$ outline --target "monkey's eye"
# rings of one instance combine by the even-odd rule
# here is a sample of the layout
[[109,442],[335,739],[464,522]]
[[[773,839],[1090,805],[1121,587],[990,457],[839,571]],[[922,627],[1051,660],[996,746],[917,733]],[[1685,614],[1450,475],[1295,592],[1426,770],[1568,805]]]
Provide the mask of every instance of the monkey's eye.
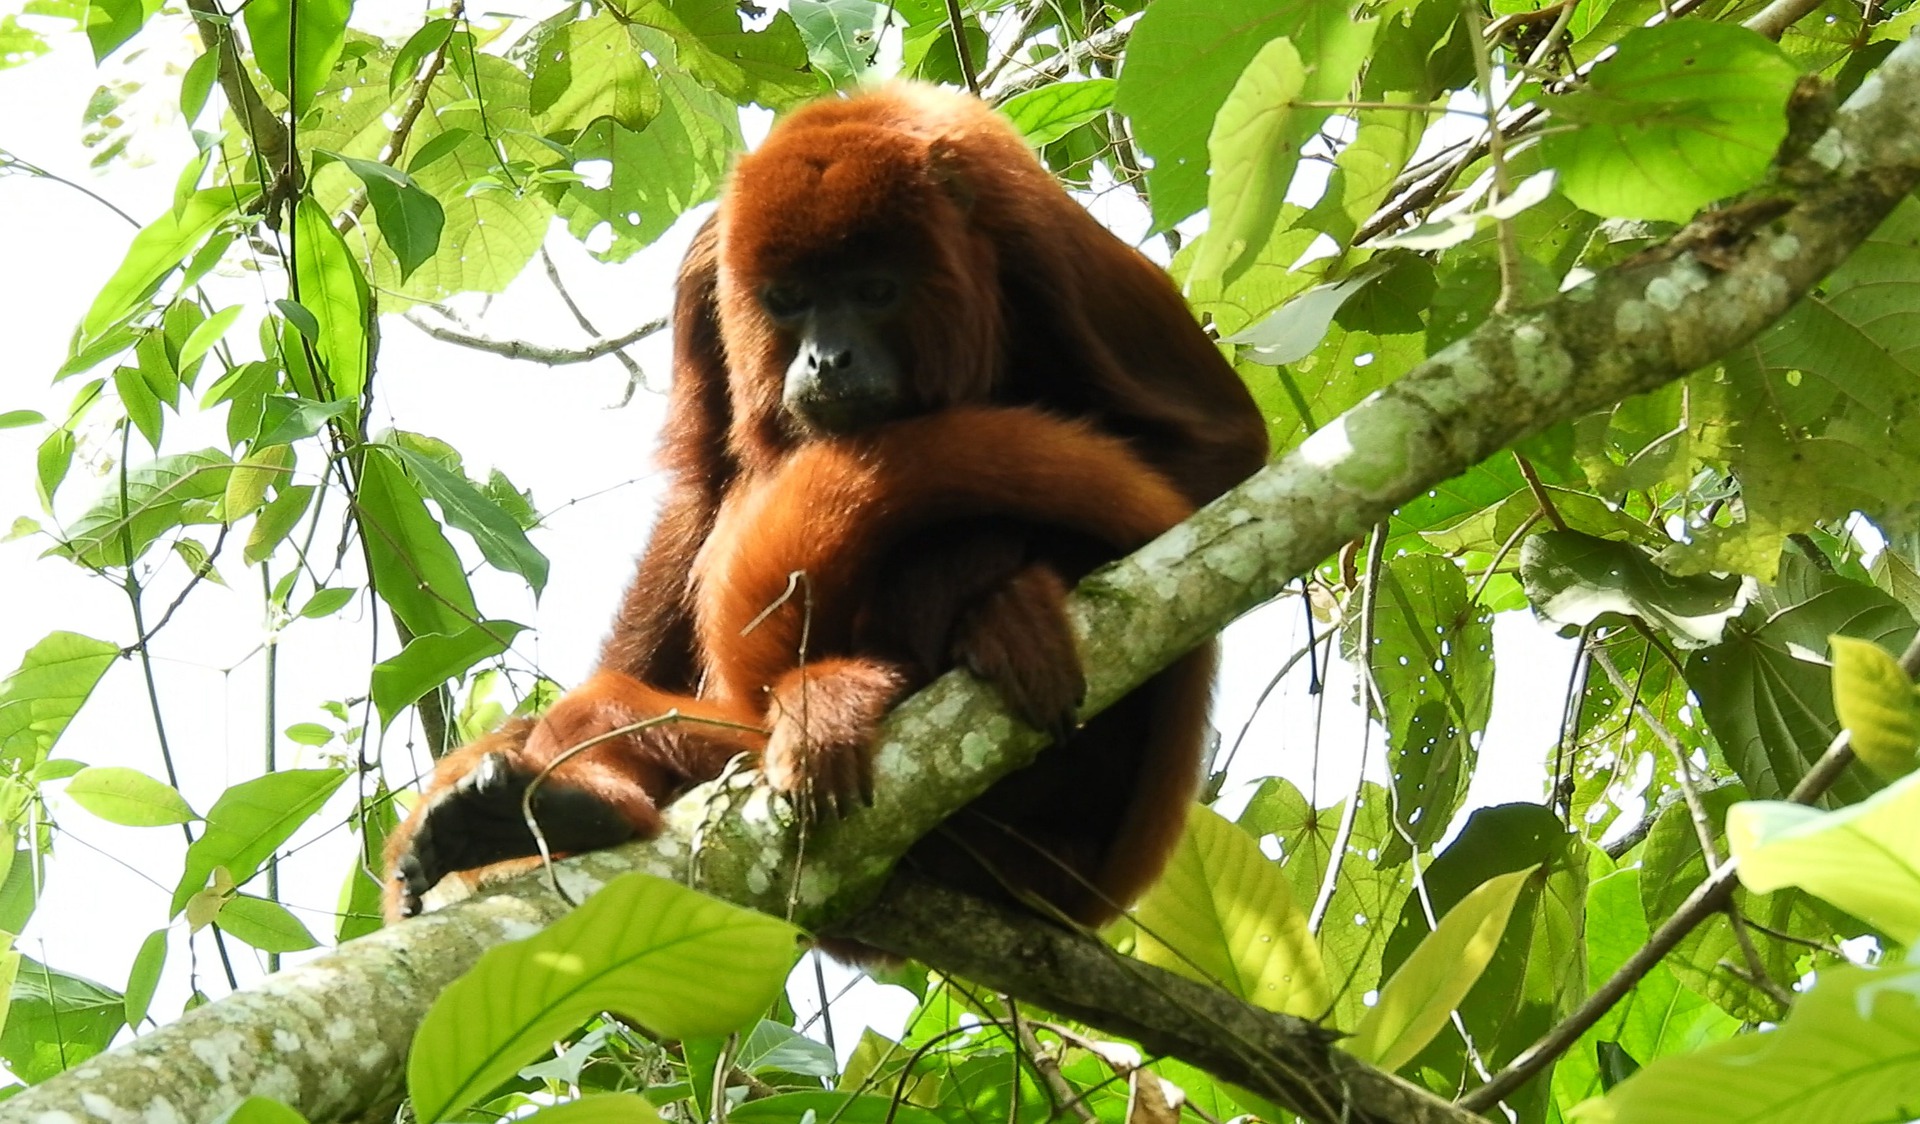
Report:
[[893,304],[900,295],[900,286],[892,278],[881,276],[861,278],[853,285],[853,296],[856,302],[865,307],[876,309],[883,309]]
[[769,314],[777,318],[786,318],[802,314],[811,307],[811,297],[803,286],[786,282],[776,282],[765,287],[760,294],[762,305]]

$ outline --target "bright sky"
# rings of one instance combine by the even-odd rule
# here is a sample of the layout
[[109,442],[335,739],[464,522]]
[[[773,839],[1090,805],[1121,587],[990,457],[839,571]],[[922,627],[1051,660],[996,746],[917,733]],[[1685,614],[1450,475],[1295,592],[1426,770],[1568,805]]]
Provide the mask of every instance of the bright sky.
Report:
[[[533,540],[553,561],[550,583],[538,605],[515,580],[482,568],[473,577],[483,612],[529,625],[514,654],[567,685],[587,672],[651,520],[656,488],[649,460],[664,400],[644,391],[619,409],[627,372],[611,359],[553,370],[438,343],[393,315],[383,319],[376,421],[445,439],[465,455],[470,474],[497,465],[550,516]],[[0,148],[94,190],[143,222],[166,207],[191,143],[170,108],[195,44],[148,31],[142,58],[96,71],[82,37],[64,35],[53,55],[0,73]],[[0,177],[0,317],[10,361],[0,387],[0,412],[27,407],[59,419],[80,380],[50,387],[74,326],[125,250],[134,228],[73,188],[23,176]],[[203,584],[154,645],[159,696],[185,796],[203,812],[228,784],[258,775],[264,747],[263,598],[257,574],[241,569],[236,548],[220,568],[233,589]],[[19,947],[54,966],[120,988],[144,936],[167,923],[167,902],[185,846],[177,829],[119,829],[60,799],[53,811],[61,829],[45,895]],[[1571,647],[1512,613],[1496,622],[1501,675],[1471,804],[1541,799],[1544,753],[1557,725]],[[1340,665],[1331,672],[1315,770],[1315,708],[1299,675],[1266,702],[1234,763],[1236,779],[1285,774],[1330,805],[1353,786],[1361,728],[1350,674]],[[135,635],[125,599],[116,588],[59,559],[36,560],[48,540],[37,537],[0,545],[0,580],[14,593],[0,602],[0,675],[49,630],[66,629],[124,644]],[[369,664],[365,600],[327,621],[299,621],[279,637],[278,726],[327,720],[318,703],[364,695]],[[557,225],[546,243],[575,299],[601,331],[615,336],[668,310],[668,286],[692,225],[683,221],[660,245],[619,268],[597,264]],[[117,663],[56,748],[56,756],[164,774],[138,665]],[[1301,609],[1289,601],[1252,615],[1229,630],[1215,721],[1230,744],[1275,668],[1304,641]],[[325,941],[353,847],[342,827],[351,785],[295,843],[282,868],[282,898]],[[457,302],[486,335],[560,346],[586,342],[536,262],[500,298]],[[147,113],[130,150],[145,166],[116,161],[105,175],[89,171],[81,115],[96,84],[131,73],[153,82],[131,114]],[[32,486],[38,429],[0,431],[0,526],[23,514],[43,519]],[[893,1032],[911,1003],[905,992],[868,983],[835,1010],[840,1049],[849,1049],[863,1021]],[[176,924],[154,1016],[174,1017],[188,995],[190,965],[184,923]],[[217,305],[284,295],[279,277],[237,272],[208,282]],[[222,419],[192,416],[167,419],[170,453],[218,443]],[[1138,235],[1145,218],[1123,192],[1108,192],[1095,209],[1115,229]],[[166,607],[186,575],[175,559],[152,574],[149,622]],[[669,376],[665,334],[630,349],[657,389]],[[199,987],[217,998],[226,988],[205,934],[194,941]],[[355,24],[389,15],[402,35],[418,5],[362,0]],[[381,750],[394,778],[416,732],[404,720],[387,732]],[[118,444],[96,429],[80,459],[99,473],[110,470]],[[77,463],[59,514],[70,520],[90,497],[85,468]],[[228,940],[243,985],[264,972],[263,957]],[[315,752],[279,739],[280,767],[322,764]],[[793,992],[803,1013],[815,1007],[813,975],[803,963]],[[1379,738],[1372,739],[1370,776],[1381,780]],[[392,630],[382,622],[382,656],[393,654]],[[830,990],[848,977],[830,969]]]

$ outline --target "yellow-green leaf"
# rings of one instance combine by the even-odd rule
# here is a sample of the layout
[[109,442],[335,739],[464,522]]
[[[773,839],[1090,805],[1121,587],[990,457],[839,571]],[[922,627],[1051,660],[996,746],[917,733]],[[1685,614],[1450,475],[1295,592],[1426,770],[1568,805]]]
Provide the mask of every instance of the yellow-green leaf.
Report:
[[177,790],[134,769],[114,766],[95,766],[83,770],[71,779],[66,790],[67,796],[83,808],[102,819],[119,825],[140,827],[178,824],[198,819],[197,815]]
[[1451,1011],[1463,1000],[1490,961],[1499,944],[1517,897],[1538,864],[1488,879],[1459,901],[1408,957],[1381,991],[1378,999],[1351,1036],[1341,1043],[1350,1053],[1391,1073],[1413,1059],[1447,1025]]
[[490,950],[473,970],[449,987],[430,1009],[414,1039],[408,1063],[408,1088],[420,1120],[450,1119],[594,1014],[612,1009],[668,1039],[725,1035],[755,1020],[780,991],[797,954],[798,931],[782,921],[734,906],[662,879],[636,873],[615,879],[578,909],[537,936]]
[[275,445],[256,450],[236,464],[228,477],[222,508],[223,519],[229,524],[257,509],[264,501],[269,486],[286,480],[294,462],[293,449],[286,445]]
[[626,1093],[610,1093],[589,1096],[545,1108],[523,1119],[530,1124],[639,1124],[659,1124],[661,1118],[652,1104],[642,1096]]
[[1910,945],[1920,934],[1920,773],[1900,780],[1860,803],[1830,813],[1778,800],[1736,803],[1727,813],[1727,834],[1742,883],[1762,893],[1796,885],[1874,925],[1890,937]]
[[1139,958],[1191,978],[1218,985],[1264,1009],[1308,1016],[1322,1015],[1332,1002],[1320,954],[1281,868],[1263,855],[1253,837],[1210,810],[1196,807],[1164,875],[1133,913],[1139,932],[1135,951]]
[[1913,684],[1894,656],[1872,641],[1838,635],[1830,637],[1835,714],[1849,734],[1851,750],[1862,762],[1884,777],[1898,777],[1914,769],[1916,746],[1920,746],[1920,702],[1916,701]]

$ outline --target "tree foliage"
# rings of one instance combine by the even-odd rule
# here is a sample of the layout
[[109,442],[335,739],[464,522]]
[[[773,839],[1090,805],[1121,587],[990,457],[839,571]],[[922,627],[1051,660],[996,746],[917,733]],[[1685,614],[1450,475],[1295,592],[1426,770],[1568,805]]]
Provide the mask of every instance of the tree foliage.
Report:
[[[537,503],[475,450],[388,425],[381,337],[411,318],[445,344],[555,364],[617,354],[662,326],[652,309],[574,352],[470,330],[447,304],[505,290],[551,242],[576,241],[609,266],[640,255],[708,201],[768,111],[893,75],[983,90],[1065,182],[1148,239],[1240,368],[1284,454],[1496,315],[1533,308],[1613,266],[1692,251],[1713,267],[1840,161],[1828,123],[1909,33],[1920,7],[1835,0],[1566,0],[1539,8],[1509,0],[797,1],[599,0],[522,18],[436,7],[397,24],[371,0],[34,0],[0,22],[0,66],[23,66],[84,36],[104,72],[137,75],[142,50],[188,45],[168,112],[196,138],[170,203],[134,230],[49,377],[71,389],[66,414],[0,413],[0,426],[33,431],[39,512],[13,524],[57,566],[80,567],[130,610],[110,636],[50,632],[0,685],[0,932],[27,929],[70,816],[185,835],[186,857],[118,991],[46,955],[0,954],[10,991],[0,1057],[23,1085],[77,1067],[146,1023],[172,945],[193,950],[193,1007],[237,943],[276,958],[376,927],[378,851],[414,770],[380,735],[416,729],[435,754],[554,697],[487,591],[498,576],[538,596],[554,572]],[[1525,1120],[1880,1120],[1912,1113],[1920,979],[1902,960],[1920,925],[1915,635],[1920,595],[1920,203],[1909,197],[1822,283],[1756,339],[1664,387],[1570,418],[1434,487],[1300,578],[1303,652],[1270,668],[1280,694],[1359,709],[1364,735],[1310,746],[1358,782],[1337,794],[1276,773],[1277,747],[1230,745],[1164,881],[1106,940],[1121,953],[1345,1035],[1342,1048],[1437,1095]],[[538,1110],[541,1118],[944,1123],[1318,1116],[920,964],[882,974],[916,1002],[897,1038],[869,1028],[838,1057],[779,992],[793,961],[790,927],[635,874],[537,938],[493,951],[427,1015],[406,1071],[421,1120]],[[64,733],[105,675],[151,675],[207,583],[262,586],[275,646],[358,608],[377,651],[352,698],[298,697],[330,720],[284,723],[215,801],[188,801],[155,699],[148,770],[97,764]],[[333,931],[317,936],[279,900],[276,863],[298,832],[355,834]],[[1572,642],[1570,683],[1496,655],[1496,615],[1525,610]],[[1559,725],[1528,730],[1525,751],[1487,744],[1500,688],[1565,693]],[[1615,331],[1685,337],[1683,273],[1617,309]],[[127,161],[126,80],[104,83],[87,113],[99,169]],[[1530,802],[1476,807],[1475,778],[1524,760],[1547,777]],[[297,1120],[286,1105],[256,1097],[234,1105],[232,1121]],[[1354,700],[1323,693],[1333,666],[1353,671]],[[3,150],[0,173],[61,178]],[[1613,986],[1618,1000],[1582,1015],[1588,993]],[[311,768],[275,768],[300,745]]]

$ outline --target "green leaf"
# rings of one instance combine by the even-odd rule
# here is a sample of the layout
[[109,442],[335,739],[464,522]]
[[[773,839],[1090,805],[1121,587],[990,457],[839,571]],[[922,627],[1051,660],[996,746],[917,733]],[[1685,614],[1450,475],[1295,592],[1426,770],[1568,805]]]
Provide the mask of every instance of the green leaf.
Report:
[[653,242],[681,215],[714,195],[733,154],[744,148],[736,105],[686,76],[669,71],[661,74],[662,110],[643,131],[633,132],[606,120],[588,128],[574,144],[579,160],[605,159],[611,163],[610,180],[604,189],[571,184],[558,209],[576,237],[584,238],[604,222],[615,237],[601,258],[620,262]]
[[124,995],[125,1017],[127,1025],[137,1027],[147,1016],[151,1001],[164,968],[168,950],[168,930],[163,927],[152,932],[144,939],[133,963]]
[[[1383,568],[1373,622],[1372,674],[1384,706],[1396,814],[1401,830],[1422,849],[1443,837],[1464,796],[1478,760],[1478,743],[1492,710],[1492,611],[1473,601],[1464,575],[1450,560],[1424,555],[1395,558]],[[1343,631],[1343,647],[1351,657],[1358,653],[1359,633],[1356,620]],[[1396,857],[1406,854],[1404,840],[1390,846]]]
[[1215,116],[1207,144],[1212,173],[1208,183],[1209,225],[1195,257],[1188,284],[1202,285],[1237,274],[1274,233],[1302,148],[1334,111],[1296,103],[1347,100],[1371,43],[1378,21],[1354,19],[1321,30],[1309,72],[1295,43],[1283,35],[1264,45],[1238,78]]
[[1833,696],[1836,716],[1850,736],[1850,748],[1861,761],[1883,777],[1892,778],[1906,774],[1914,769],[1916,748],[1920,743],[1920,702],[1916,701],[1914,684],[1894,656],[1878,644],[1837,635],[1831,638]]
[[365,459],[355,509],[366,540],[370,564],[378,593],[413,635],[454,634],[468,627],[478,616],[460,559],[425,505],[411,480],[389,456],[371,455]]
[[1208,140],[1217,115],[1244,71],[1264,47],[1278,37],[1288,37],[1301,59],[1330,59],[1339,67],[1350,57],[1347,47],[1358,33],[1344,0],[1307,0],[1281,5],[1264,0],[1156,0],[1147,6],[1131,36],[1115,95],[1115,106],[1131,120],[1137,142],[1153,162],[1148,178],[1155,230],[1167,230],[1208,203]]
[[558,24],[539,40],[538,48],[532,53],[530,108],[540,129],[548,133],[571,134],[601,118],[610,118],[629,129],[640,130],[661,110],[661,96],[655,76],[625,24],[608,11],[588,18]]
[[[817,1122],[834,1121],[838,1124],[938,1124],[942,1117],[907,1100],[899,1100],[890,1095],[861,1095],[835,1091],[804,1091],[778,1094],[744,1102],[728,1109],[726,1118],[739,1124],[793,1124],[812,1112]],[[878,1086],[891,1090],[891,1084]]]
[[408,1090],[422,1120],[450,1119],[574,1028],[602,1010],[618,1010],[664,1039],[725,1035],[756,1018],[780,992],[797,952],[798,932],[781,921],[724,903],[664,880],[636,873],[621,876],[539,935],[488,951],[473,970],[443,991],[421,1024],[408,1059]]
[[95,766],[84,770],[72,778],[66,789],[67,796],[86,810],[108,822],[124,826],[147,827],[186,823],[199,818],[177,790],[134,769],[114,766]]
[[1534,865],[1489,879],[1453,906],[1381,989],[1377,1003],[1341,1045],[1355,1056],[1389,1072],[1400,1070],[1447,1026],[1452,1012],[1477,982],[1497,948],[1521,889],[1538,866]]
[[184,122],[191,128],[202,112],[218,74],[218,52],[214,50],[205,50],[195,57],[182,76],[179,103]]
[[604,1093],[586,1096],[542,1109],[523,1119],[541,1124],[659,1124],[661,1118],[658,1112],[644,1096],[627,1093]]
[[121,649],[117,645],[67,631],[55,631],[42,638],[24,655],[19,666],[0,683],[0,760],[20,771],[32,770],[44,760]]
[[881,37],[893,8],[870,0],[790,0],[788,9],[807,48],[809,61],[815,70],[825,75],[837,90],[854,86],[873,69],[881,47]]
[[214,922],[224,931],[251,946],[272,953],[292,953],[317,947],[318,943],[307,928],[279,902],[244,894],[236,894],[223,904]]
[[1216,983],[1235,995],[1268,1010],[1318,1017],[1331,1003],[1331,993],[1313,937],[1280,869],[1263,855],[1255,841],[1210,809],[1196,807],[1190,812],[1187,828],[1163,875],[1133,912],[1140,930],[1135,954],[1143,961],[1204,982]]
[[1728,813],[1727,833],[1743,885],[1757,892],[1770,892],[1788,886],[1799,887],[1869,922],[1894,939],[1909,945],[1920,935],[1920,778],[1909,776],[1857,804],[1830,813],[1787,802],[1750,802],[1735,805]]
[[413,638],[401,653],[374,666],[371,677],[371,694],[385,727],[409,704],[477,664],[503,653],[525,626],[510,621],[484,620],[453,634],[420,635]]
[[1586,85],[1573,94],[1542,99],[1557,121],[1580,126],[1550,130],[1542,138],[1544,159],[1561,171],[1560,189],[1576,204],[1603,217],[1687,221],[1703,205],[1739,192],[1759,181],[1787,132],[1786,106],[1800,69],[1764,36],[1738,26],[1702,21],[1676,21],[1632,31],[1619,41],[1617,54],[1595,68]]
[[235,304],[221,310],[196,325],[181,348],[177,364],[181,370],[186,370],[207,353],[214,343],[221,339],[236,320],[243,309],[243,305]]
[[110,481],[94,505],[68,527],[68,538],[54,550],[89,568],[122,566],[141,555],[159,536],[181,526],[216,522],[217,501],[224,493],[232,463],[222,452],[211,450],[165,456],[126,471],[126,507],[123,512],[121,491],[117,481]]
[[0,1057],[15,1076],[30,1084],[42,1081],[103,1052],[125,1022],[122,994],[82,977],[51,969],[30,957],[22,956],[12,986],[4,1030],[0,1030]]
[[1117,84],[1113,79],[1096,78],[1084,80],[1052,83],[1016,96],[997,108],[1013,123],[1030,145],[1040,148],[1057,141],[1076,128],[1103,115],[1112,107]]
[[437,251],[445,219],[444,211],[438,200],[418,186],[409,175],[383,163],[327,152],[322,154],[345,165],[362,181],[382,236],[397,258],[402,278],[406,278]]
[[408,170],[410,174],[417,175],[457,148],[473,136],[470,131],[462,128],[450,128],[439,133],[417,150],[409,163]]
[[635,28],[638,41],[659,59],[675,58],[677,69],[668,63],[663,72],[676,69],[739,105],[751,100],[774,110],[791,107],[822,91],[821,79],[809,69],[807,50],[790,15],[778,11],[760,30],[746,30],[737,7],[725,0],[641,0],[614,5]]
[[[368,362],[367,325],[369,298],[367,283],[353,254],[331,223],[327,212],[310,197],[302,197],[295,213],[295,272],[301,305],[313,313],[320,331],[315,343],[330,385],[326,387],[328,401],[357,401],[364,385]],[[299,0],[300,11],[316,5],[315,0]]]
[[[1835,633],[1851,636],[1902,651],[1915,633],[1914,621],[1898,603],[1870,585],[1821,571],[1791,554],[1784,559],[1777,583],[1764,589],[1728,632],[1724,643],[1689,654],[1684,675],[1730,764],[1756,799],[1784,798],[1837,734],[1840,727],[1832,705],[1830,669],[1819,659]],[[1826,799],[1834,804],[1860,800],[1874,787],[1870,776],[1851,769],[1835,782]]]
[[[329,77],[344,48],[346,30],[353,0],[249,0],[242,10],[253,51],[253,61],[275,89],[288,98],[296,115],[303,114]],[[289,57],[295,49],[298,57]]]
[[309,598],[296,615],[307,619],[321,619],[337,612],[352,600],[357,591],[351,587],[318,588]]
[[286,728],[283,732],[288,739],[299,744],[314,746],[322,746],[333,740],[334,731],[328,727],[317,723],[297,723]]
[[306,513],[316,493],[315,485],[284,485],[277,496],[259,511],[241,553],[247,565],[256,565],[267,558],[285,541]]
[[98,293],[82,322],[71,353],[77,357],[89,345],[100,342],[116,324],[142,308],[164,280],[201,245],[216,227],[251,202],[258,190],[254,185],[236,184],[191,193],[184,205],[160,216],[139,230],[119,267]]
[[1739,1036],[1687,1055],[1665,1058],[1644,1067],[1601,1100],[1585,1102],[1573,1114],[1578,1124],[1722,1124],[1730,1120],[1827,1124],[1906,1119],[1920,1075],[1920,968],[1902,965],[1877,969],[1843,967],[1824,971],[1776,1030]]
[[396,94],[401,86],[416,80],[422,65],[428,56],[440,50],[455,27],[455,21],[446,17],[428,21],[409,37],[395,54],[388,81],[388,92],[390,97]]
[[1693,648],[1720,643],[1727,622],[1745,608],[1753,591],[1736,576],[1675,577],[1658,566],[1647,551],[1629,543],[1606,540],[1573,531],[1550,531],[1527,537],[1520,551],[1520,580],[1537,613],[1555,622],[1584,627],[1606,612],[1636,617],[1662,630],[1682,647]]
[[548,559],[531,544],[516,519],[495,501],[474,487],[464,476],[451,472],[430,458],[400,445],[381,443],[399,457],[427,496],[439,506],[448,523],[470,535],[489,563],[501,571],[517,574],[526,579],[536,595],[544,589],[548,573]]
[[219,1119],[215,1124],[308,1124],[305,1117],[291,1107],[277,1100],[261,1096],[249,1096],[233,1108],[231,1112]]
[[37,411],[26,409],[0,412],[0,429],[8,429],[17,428],[44,423],[46,419],[44,415]]
[[178,916],[188,899],[205,887],[216,866],[226,868],[238,883],[250,879],[264,861],[323,805],[349,774],[341,769],[311,769],[275,772],[228,787],[207,813],[205,833],[189,847],[181,880],[174,891],[169,916]]
[[89,0],[84,23],[96,63],[103,61],[118,48],[139,32],[146,21],[161,7],[157,0]]
[[267,492],[272,485],[284,485],[290,477],[295,459],[291,446],[283,444],[259,446],[232,468],[222,500],[222,513],[226,522],[232,523],[256,510],[264,503]]
[[[1447,1099],[1479,1083],[1479,1064],[1498,1069],[1551,1028],[1586,992],[1581,963],[1587,864],[1586,845],[1544,805],[1510,804],[1476,810],[1450,845],[1423,869],[1423,896],[1408,897],[1388,942],[1382,965],[1395,975],[1430,934],[1426,905],[1443,917],[1476,888],[1495,877],[1541,863],[1542,869],[1524,882],[1492,958],[1455,1010],[1476,1053],[1470,1057],[1460,1033],[1436,1035],[1403,1070]],[[1537,1081],[1507,1099],[1523,1119],[1543,1119],[1550,1088]]]

